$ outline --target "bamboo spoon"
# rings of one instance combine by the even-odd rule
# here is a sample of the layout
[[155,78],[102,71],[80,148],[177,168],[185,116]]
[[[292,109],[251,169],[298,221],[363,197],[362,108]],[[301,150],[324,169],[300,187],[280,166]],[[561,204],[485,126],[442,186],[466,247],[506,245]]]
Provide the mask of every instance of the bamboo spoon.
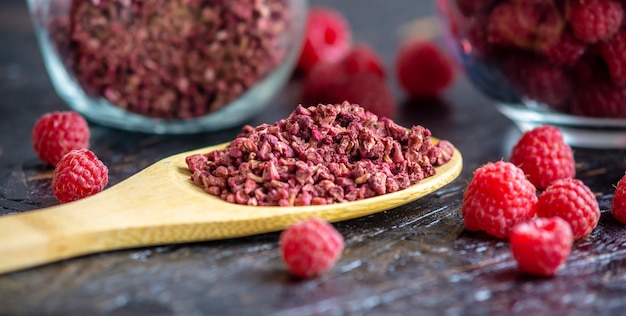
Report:
[[451,161],[437,168],[437,174],[401,191],[353,202],[314,206],[282,207],[255,207],[239,205],[226,202],[205,192],[191,182],[185,158],[192,153],[204,153],[225,147],[227,143],[174,155],[161,160],[116,185],[88,198],[48,208],[0,217],[0,274],[88,254],[112,250],[145,246],[232,238],[282,230],[294,222],[315,216],[333,222],[351,219],[386,210],[408,203],[432,192],[451,182],[460,174],[462,167],[462,157],[456,148]]

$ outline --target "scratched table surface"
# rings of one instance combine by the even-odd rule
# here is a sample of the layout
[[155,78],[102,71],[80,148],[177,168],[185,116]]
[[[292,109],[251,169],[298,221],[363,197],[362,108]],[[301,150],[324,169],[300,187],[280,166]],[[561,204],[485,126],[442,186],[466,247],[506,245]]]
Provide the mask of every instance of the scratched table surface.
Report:
[[[229,240],[158,246],[94,254],[0,276],[0,315],[208,315],[333,315],[348,314],[395,315],[509,315],[513,314],[622,315],[626,307],[626,227],[618,223],[609,213],[613,186],[626,171],[624,150],[592,150],[576,148],[577,176],[596,192],[602,212],[599,225],[589,237],[576,243],[564,268],[553,278],[531,277],[518,272],[506,241],[464,230],[459,208],[463,193],[474,169],[487,162],[506,158],[520,132],[460,76],[453,86],[437,100],[408,100],[391,80],[400,105],[397,121],[406,126],[420,124],[429,128],[435,136],[450,140],[464,154],[464,170],[459,178],[444,188],[417,201],[386,212],[334,224],[347,240],[345,250],[333,270],[319,278],[304,281],[291,278],[279,258],[278,232]],[[43,66],[24,1],[2,0],[0,4],[0,215],[5,216],[56,205],[50,186],[52,170],[37,159],[31,147],[30,132],[35,120],[46,112],[69,109],[55,93]],[[434,7],[431,1],[400,1],[348,0],[334,2],[329,0],[312,3],[337,7],[350,20],[356,41],[368,42],[380,52],[388,69],[392,69],[393,56],[399,42],[413,32],[437,33],[432,31]],[[92,124],[91,147],[109,167],[110,185],[114,185],[167,155],[230,140],[241,128],[184,136],[163,136],[126,132]],[[288,114],[297,103],[299,82],[294,78],[266,111],[251,120],[249,124],[272,123]]]

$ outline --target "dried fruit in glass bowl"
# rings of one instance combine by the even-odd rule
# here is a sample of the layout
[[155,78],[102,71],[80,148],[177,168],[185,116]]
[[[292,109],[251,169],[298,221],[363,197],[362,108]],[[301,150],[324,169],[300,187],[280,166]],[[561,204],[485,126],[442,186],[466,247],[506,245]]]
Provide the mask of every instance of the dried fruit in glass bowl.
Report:
[[[219,129],[239,123],[259,111],[289,78],[300,51],[306,9],[304,0],[270,0],[261,2],[246,0],[200,0],[196,1],[166,0],[121,0],[101,1],[79,0],[32,0],[29,4],[46,64],[53,84],[60,96],[74,109],[93,121],[122,128],[159,133],[180,133]],[[231,111],[231,104],[239,108]],[[219,115],[220,119],[208,119]]]

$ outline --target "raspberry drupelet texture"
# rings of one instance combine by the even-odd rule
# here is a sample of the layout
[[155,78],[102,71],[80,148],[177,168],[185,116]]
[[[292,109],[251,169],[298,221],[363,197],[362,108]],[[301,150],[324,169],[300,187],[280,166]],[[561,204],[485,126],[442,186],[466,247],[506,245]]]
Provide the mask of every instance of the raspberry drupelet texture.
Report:
[[557,216],[562,218],[569,223],[575,239],[580,239],[590,234],[597,225],[600,215],[599,205],[593,192],[581,181],[577,179],[561,179],[554,182],[549,186],[539,195],[536,207],[538,217],[550,217]]
[[574,178],[575,174],[575,161],[571,147],[565,143],[561,132],[558,128],[549,125],[545,125],[524,133],[513,148],[512,153],[509,161],[522,169],[527,176],[528,180],[539,189],[544,189],[553,182],[559,179],[568,178]]
[[321,61],[336,62],[342,59],[350,50],[352,46],[352,38],[350,25],[343,15],[334,9],[325,7],[312,7],[308,12],[304,44],[298,61],[296,67],[301,72],[306,73],[316,64]]
[[607,66],[612,82],[621,88],[626,85],[626,29],[621,31],[607,41],[600,44],[600,52]]
[[40,159],[54,166],[60,161],[63,156],[72,150],[87,148],[89,147],[90,130],[87,121],[79,114],[73,111],[47,113],[37,120],[33,128],[31,135],[31,140],[35,151]]
[[618,182],[615,188],[612,200],[611,212],[614,217],[620,222],[626,224],[626,173]]
[[489,43],[532,50],[539,51],[546,51],[558,42],[565,25],[565,20],[559,12],[557,7],[552,1],[538,0],[527,0],[523,1],[507,1],[499,2],[489,14],[487,25],[487,35]]
[[543,276],[553,276],[563,265],[571,252],[573,240],[573,235],[570,226],[566,221],[559,217],[553,217],[549,218],[540,218],[515,225],[512,230],[509,238],[510,246],[513,256],[517,263],[519,269],[524,272],[534,275]]
[[65,154],[56,166],[53,177],[52,184],[53,193],[58,200],[62,203],[78,200],[98,193],[104,189],[108,182],[108,169],[104,163],[91,151],[87,149],[78,149]]
[[464,195],[462,203],[462,214],[466,228],[471,231],[484,231],[493,236],[500,238],[506,238],[515,224],[531,219],[535,214],[535,205],[537,200],[536,189],[526,178],[522,170],[511,163],[502,161],[488,163],[475,170],[474,175]]
[[340,256],[344,246],[344,240],[342,235],[329,223],[320,219],[315,218],[293,224],[281,233],[279,240],[282,259],[291,274],[297,277],[304,278],[311,278],[319,276],[332,268]]
[[411,97],[436,97],[446,89],[451,86],[455,78],[455,69],[453,64],[449,57],[435,42],[428,40],[417,39],[405,42],[399,47],[395,57],[395,67],[396,79],[402,89]]
[[589,43],[593,43],[610,38],[613,35],[618,31],[622,23],[624,16],[624,10],[620,0],[570,0],[568,9],[569,15],[569,21],[574,34],[578,38],[583,41]]

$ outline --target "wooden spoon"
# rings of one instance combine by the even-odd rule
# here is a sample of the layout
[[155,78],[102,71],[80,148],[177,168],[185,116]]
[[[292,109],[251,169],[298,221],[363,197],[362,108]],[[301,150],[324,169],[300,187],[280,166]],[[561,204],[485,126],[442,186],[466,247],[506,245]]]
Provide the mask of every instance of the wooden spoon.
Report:
[[224,148],[227,143],[174,155],[161,160],[116,185],[88,198],[48,208],[0,217],[0,274],[87,254],[112,250],[145,246],[213,240],[245,236],[282,230],[294,222],[313,217],[317,217],[333,222],[351,219],[386,210],[408,203],[434,191],[453,181],[460,174],[462,167],[462,156],[456,148],[451,161],[437,168],[437,174],[401,191],[352,202],[313,206],[283,207],[254,207],[229,203],[207,193],[192,183],[185,159],[189,155]]

